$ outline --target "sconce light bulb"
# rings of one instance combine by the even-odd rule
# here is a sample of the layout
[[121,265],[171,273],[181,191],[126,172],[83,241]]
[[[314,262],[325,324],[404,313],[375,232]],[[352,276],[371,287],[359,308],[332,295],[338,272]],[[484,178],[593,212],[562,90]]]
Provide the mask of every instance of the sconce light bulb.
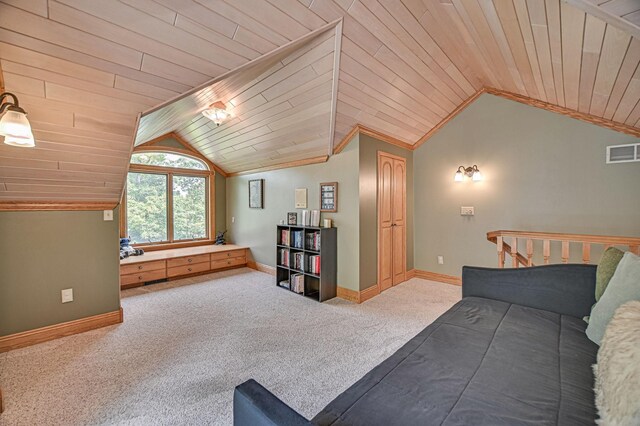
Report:
[[454,180],[456,182],[462,182],[464,180],[464,176],[462,172],[458,171],[455,173]]
[[478,181],[482,181],[483,179],[483,177],[480,171],[476,171],[473,173],[472,180],[477,182]]

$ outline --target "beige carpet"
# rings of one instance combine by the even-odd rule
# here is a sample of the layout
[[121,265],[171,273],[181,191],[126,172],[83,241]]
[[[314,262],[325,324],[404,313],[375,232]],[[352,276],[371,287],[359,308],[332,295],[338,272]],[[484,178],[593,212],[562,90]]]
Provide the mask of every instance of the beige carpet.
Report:
[[414,279],[392,289],[359,306],[337,298],[321,304],[275,287],[271,276],[248,269],[239,269],[130,290],[123,292],[124,323],[18,350],[0,355],[0,382],[6,401],[6,411],[0,417],[1,425],[188,424],[231,424],[233,387],[253,377],[306,417],[312,417],[334,398],[430,323],[460,298],[460,287]]

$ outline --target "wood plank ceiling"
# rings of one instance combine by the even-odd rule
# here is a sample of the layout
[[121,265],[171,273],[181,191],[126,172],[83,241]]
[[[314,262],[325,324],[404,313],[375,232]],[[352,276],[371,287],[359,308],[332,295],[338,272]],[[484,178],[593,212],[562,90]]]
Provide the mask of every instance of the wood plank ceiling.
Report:
[[[143,115],[136,137],[136,144],[141,144],[173,131],[225,171],[234,173],[303,159],[326,156],[332,151],[331,136],[334,86],[338,83],[333,67],[339,56],[336,47],[340,26],[331,25],[328,29],[322,28],[309,39],[305,39],[287,46],[224,77],[168,104]],[[218,126],[200,112],[216,101],[223,101],[232,116]]]
[[[138,113],[150,109],[342,17],[343,21],[334,143],[340,140],[358,123],[412,145],[465,100],[486,85],[636,127],[640,126],[640,39],[614,25],[559,0],[125,0],[1,0],[0,5],[0,58],[7,90],[17,93],[34,127],[37,147],[29,150],[0,145],[0,200],[88,200],[117,202],[123,185]],[[230,137],[223,129],[198,133],[198,122],[184,123],[177,131],[213,157],[239,151],[228,166],[240,171],[260,164],[266,158],[232,144],[216,151],[216,138]],[[294,143],[296,131],[285,121],[277,131],[288,132]],[[296,86],[299,73],[286,77]],[[620,16],[631,22],[635,16],[632,12]],[[316,65],[326,73],[327,62]]]

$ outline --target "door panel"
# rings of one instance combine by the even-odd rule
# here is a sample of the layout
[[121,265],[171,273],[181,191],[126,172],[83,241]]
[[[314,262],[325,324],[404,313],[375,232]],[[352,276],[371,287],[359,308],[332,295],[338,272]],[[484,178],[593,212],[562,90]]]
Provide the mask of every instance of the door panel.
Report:
[[386,157],[382,157],[380,162],[379,183],[380,209],[380,220],[383,227],[391,226],[393,222],[392,200],[393,182],[393,161]]
[[390,288],[393,284],[393,280],[394,276],[393,271],[392,255],[393,245],[393,227],[387,227],[382,229],[380,237],[380,246],[379,273],[380,291]]
[[393,247],[392,260],[391,262],[393,266],[393,285],[396,285],[405,281],[405,267],[406,263],[405,248],[405,230],[404,226],[393,226],[392,236],[393,240],[392,247]]
[[394,159],[393,164],[393,171],[392,194],[393,199],[392,204],[392,221],[397,226],[404,226],[405,216],[405,203],[406,193],[405,191],[406,181],[405,162],[400,160]]

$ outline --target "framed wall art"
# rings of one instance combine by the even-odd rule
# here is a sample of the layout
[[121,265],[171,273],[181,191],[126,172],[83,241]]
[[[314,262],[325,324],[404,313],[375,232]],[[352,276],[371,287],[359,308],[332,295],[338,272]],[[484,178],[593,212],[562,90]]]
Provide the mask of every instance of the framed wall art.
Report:
[[264,205],[264,179],[257,179],[253,180],[248,180],[249,192],[249,208],[263,209]]
[[328,183],[320,183],[320,200],[321,212],[337,212],[338,204],[338,182],[330,182]]
[[289,212],[287,215],[287,224],[290,225],[297,225],[298,212]]

